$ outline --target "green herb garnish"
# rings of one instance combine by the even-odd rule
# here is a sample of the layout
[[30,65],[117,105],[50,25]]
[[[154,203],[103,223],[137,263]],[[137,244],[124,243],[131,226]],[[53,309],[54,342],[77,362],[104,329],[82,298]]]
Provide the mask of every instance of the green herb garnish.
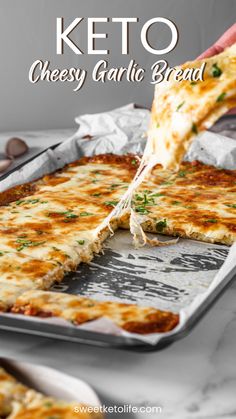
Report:
[[225,204],[226,206],[232,208],[236,208],[236,204]]
[[117,187],[122,186],[120,184],[116,183],[115,183],[111,185],[110,188],[112,190],[116,188]]
[[215,223],[217,223],[217,220],[215,219],[207,219],[206,222]]
[[116,200],[112,201],[106,201],[103,203],[107,206],[110,206],[115,207],[118,203],[118,201],[114,201]]
[[73,213],[68,213],[66,216],[66,218],[72,219],[73,218],[78,218],[78,215],[77,215]]
[[46,407],[52,407],[53,406],[52,402],[45,402],[44,405]]
[[135,197],[136,200],[138,201],[142,201],[143,199],[144,198],[140,195],[136,194]]
[[25,202],[33,204],[40,202],[40,200],[38,199],[31,199],[33,200],[28,200]]
[[171,181],[165,181],[160,184],[162,185],[171,185],[175,182]]
[[218,97],[217,96],[216,102],[222,102],[224,99],[226,95],[226,92],[221,93]]
[[185,177],[187,172],[182,170],[178,172],[178,177]]
[[81,216],[89,216],[94,214],[88,212],[84,211],[85,212],[81,212],[80,215]]
[[217,63],[214,63],[212,66],[212,76],[216,78],[221,76],[222,72],[222,70],[218,67]]
[[135,211],[142,214],[148,214],[150,211],[146,208],[143,206],[137,206],[136,208],[135,206]]
[[184,100],[183,102],[178,105],[176,109],[177,113],[179,110],[180,109],[181,109],[185,102]]
[[85,242],[85,240],[77,240],[77,242],[79,245],[83,245]]
[[158,197],[165,196],[165,194],[163,193],[154,193],[150,195],[152,196],[150,197]]
[[194,122],[192,125],[192,132],[196,134],[198,134],[198,131],[197,126]]
[[19,238],[16,240],[16,244],[17,243],[21,245],[15,250],[20,251],[24,249],[24,248],[31,247],[39,246],[45,243],[47,241],[42,241],[36,242],[29,240],[21,238]]
[[178,205],[182,203],[179,201],[172,201],[171,204],[174,205]]
[[156,223],[156,229],[158,232],[162,232],[167,226],[167,223],[165,218],[163,221],[160,221]]

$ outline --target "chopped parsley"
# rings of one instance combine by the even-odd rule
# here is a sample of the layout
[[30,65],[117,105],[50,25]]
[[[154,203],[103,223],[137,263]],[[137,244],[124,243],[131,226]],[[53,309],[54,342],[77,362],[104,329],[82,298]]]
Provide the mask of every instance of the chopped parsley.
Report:
[[174,205],[178,205],[182,203],[179,201],[172,201],[171,204]]
[[221,76],[222,72],[222,71],[217,64],[218,63],[214,63],[212,66],[211,72],[212,70],[212,76],[216,78]]
[[34,204],[40,202],[40,200],[38,199],[32,199],[30,200],[25,201],[28,203]]
[[118,203],[118,201],[114,201],[116,200],[112,201],[106,201],[103,203],[107,206],[110,206],[115,207]]
[[217,220],[215,219],[207,219],[206,222],[215,223],[217,223]]
[[189,85],[193,86],[197,84],[197,82],[193,81],[189,83],[191,84]]
[[216,102],[222,102],[224,99],[226,95],[226,92],[221,93],[218,97],[217,96]]
[[77,240],[77,242],[79,245],[83,245],[85,242],[85,240]]
[[49,202],[47,201],[40,201],[40,199],[36,198],[35,199],[23,200],[19,200],[15,201],[15,205],[18,205],[16,206],[23,204],[23,203],[28,204],[32,204],[41,203],[43,204]]
[[198,131],[197,126],[194,122],[192,125],[192,132],[196,134],[198,134]]
[[179,110],[180,109],[181,109],[185,102],[184,100],[183,102],[178,105],[176,109],[177,113]]
[[154,193],[150,195],[152,196],[150,197],[158,197],[165,196],[165,194],[163,193]]
[[136,165],[137,164],[137,160],[136,159],[132,159],[131,162],[132,165]]
[[71,211],[73,210],[67,210],[69,211],[64,211],[50,212],[47,214],[49,217],[55,215],[53,214],[64,215],[65,217],[64,222],[69,222],[70,219],[73,219],[78,218],[78,215],[75,214]]
[[140,195],[136,194],[135,197],[136,200],[138,201],[142,201],[143,199],[144,198]]
[[120,186],[120,184],[119,183],[115,183],[111,185],[110,188],[111,190],[115,189],[115,188]]
[[36,242],[29,240],[21,238],[18,238],[16,241],[17,244],[20,244],[20,246],[18,246],[16,250],[19,251],[23,250],[24,248],[31,247],[39,246],[45,243],[47,241],[42,241]]
[[178,172],[178,177],[185,177],[187,172],[182,170]]
[[97,197],[101,196],[101,193],[93,193],[92,196]]
[[70,213],[66,215],[66,218],[72,219],[73,218],[78,218],[78,215],[77,215],[73,213]]
[[135,209],[136,212],[143,214],[148,214],[150,211],[144,206],[136,206]]
[[158,232],[162,232],[167,226],[167,223],[165,218],[163,221],[160,221],[156,223],[156,229]]
[[44,405],[46,407],[52,407],[53,406],[52,402],[45,402]]
[[148,193],[143,193],[143,195],[139,194],[136,194],[135,197],[135,201],[137,201],[142,202],[142,206],[145,206],[149,204],[154,204],[154,197],[147,194]]
[[175,182],[171,181],[165,181],[160,184],[164,185],[171,185]]
[[236,204],[224,204],[228,207],[231,208],[235,208],[236,210]]
[[89,216],[94,214],[88,212],[84,211],[85,212],[81,212],[80,215],[81,216]]
[[63,253],[65,257],[71,259],[71,256],[65,253]]

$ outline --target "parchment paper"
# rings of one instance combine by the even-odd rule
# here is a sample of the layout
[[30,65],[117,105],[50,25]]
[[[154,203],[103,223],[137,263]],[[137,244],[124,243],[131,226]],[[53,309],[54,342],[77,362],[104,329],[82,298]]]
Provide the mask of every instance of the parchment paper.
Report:
[[[172,335],[181,329],[189,318],[198,308],[219,283],[225,280],[225,276],[236,266],[236,245],[232,246],[228,256],[229,248],[225,246],[204,243],[197,241],[180,239],[177,245],[158,248],[151,248],[147,247],[137,250],[133,248],[129,232],[119,231],[105,243],[105,253],[96,257],[89,265],[80,265],[76,273],[68,274],[62,283],[54,286],[52,290],[87,296],[100,300],[110,300],[135,303],[151,306],[180,313],[180,323],[175,330],[164,335]],[[46,173],[50,173],[83,155],[90,155],[109,152],[120,154],[129,152],[141,154],[144,149],[146,140],[145,133],[147,129],[150,115],[149,110],[137,109],[131,104],[121,108],[105,113],[93,115],[86,115],[76,118],[79,127],[77,132],[53,151],[49,150],[7,178],[0,182],[0,191],[18,184],[36,179]],[[236,169],[236,141],[215,133],[207,132],[198,136],[192,145],[186,157],[187,161],[197,159],[206,163],[229,169]],[[125,332],[106,319],[100,319],[83,325],[78,328],[132,337],[155,345],[164,334],[152,334],[145,336],[136,335]],[[49,323],[66,324],[60,319],[52,318]],[[81,138],[88,134],[94,138]],[[29,318],[36,322],[40,320],[33,318]]]

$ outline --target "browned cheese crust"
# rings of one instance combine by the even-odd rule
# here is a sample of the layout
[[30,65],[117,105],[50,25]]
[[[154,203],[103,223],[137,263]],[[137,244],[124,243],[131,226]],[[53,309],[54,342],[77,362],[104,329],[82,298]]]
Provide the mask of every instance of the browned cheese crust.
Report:
[[51,317],[61,317],[71,322],[76,325],[80,325],[84,323],[104,317],[108,318],[120,327],[129,332],[141,334],[156,333],[160,333],[167,332],[175,328],[179,321],[179,315],[169,312],[163,311],[148,307],[142,307],[135,305],[106,301],[100,302],[92,299],[61,293],[38,291],[29,291],[19,296],[12,310],[13,313],[18,313],[32,316]]

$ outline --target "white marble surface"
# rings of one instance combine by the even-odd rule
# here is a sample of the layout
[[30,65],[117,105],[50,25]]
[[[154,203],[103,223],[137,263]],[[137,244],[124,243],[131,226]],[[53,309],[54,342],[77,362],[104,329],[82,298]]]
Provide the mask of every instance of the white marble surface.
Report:
[[[141,353],[92,347],[14,333],[0,331],[0,356],[10,357],[54,367],[85,380],[97,391],[103,403],[107,405],[131,404],[135,406],[162,406],[162,414],[121,414],[122,418],[140,419],[147,418],[190,419],[228,419],[236,417],[236,282],[231,286],[193,331],[187,337],[167,348],[158,352]],[[22,138],[26,138],[28,143],[40,147],[46,147],[61,140],[72,134],[73,130],[33,133],[18,133]],[[0,134],[0,142],[13,134]],[[119,415],[111,414],[107,418],[119,417]]]

